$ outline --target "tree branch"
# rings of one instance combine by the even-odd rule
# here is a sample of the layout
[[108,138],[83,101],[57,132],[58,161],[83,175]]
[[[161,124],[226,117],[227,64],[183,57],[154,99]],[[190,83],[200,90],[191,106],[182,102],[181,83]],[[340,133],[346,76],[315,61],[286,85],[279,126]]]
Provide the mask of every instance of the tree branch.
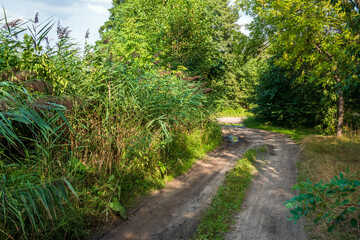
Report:
[[312,42],[308,41],[309,43],[310,44],[314,46],[320,53],[325,55],[328,59],[329,60],[334,61],[334,58],[333,57],[329,52],[322,50],[321,46],[319,46],[319,45],[315,43],[310,43]]

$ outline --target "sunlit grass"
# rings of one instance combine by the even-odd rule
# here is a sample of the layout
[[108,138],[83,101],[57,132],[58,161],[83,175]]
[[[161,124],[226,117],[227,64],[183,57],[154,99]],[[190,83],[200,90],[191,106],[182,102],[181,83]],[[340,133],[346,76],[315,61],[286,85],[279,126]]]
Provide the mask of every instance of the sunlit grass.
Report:
[[299,142],[306,136],[310,135],[319,134],[319,132],[313,129],[305,128],[288,128],[275,126],[268,123],[264,123],[259,121],[254,117],[248,117],[248,118],[244,120],[244,125],[249,128],[261,129],[264,130],[276,132],[281,133],[287,135],[294,140],[294,141]]
[[146,174],[142,180],[135,183],[124,182],[122,186],[129,187],[128,191],[124,192],[122,199],[124,206],[129,208],[133,207],[142,196],[147,194],[152,190],[164,188],[167,182],[184,173],[190,169],[196,161],[204,157],[206,153],[210,152],[220,145],[222,141],[222,134],[221,129],[216,123],[210,123],[204,128],[199,127],[187,132],[184,132],[176,136],[172,143],[168,147],[167,159],[164,162],[163,168],[164,172],[162,177]]
[[234,223],[234,214],[239,211],[245,197],[246,192],[249,187],[255,170],[252,164],[255,160],[258,153],[259,152],[267,151],[263,148],[262,148],[248,150],[238,162],[237,162],[235,167],[227,174],[224,182],[213,199],[211,204],[205,212],[198,227],[197,233],[193,239],[224,239],[224,235]]
[[254,115],[246,110],[246,109],[240,107],[235,109],[231,108],[226,108],[216,114],[217,117],[249,117]]
[[[314,183],[320,182],[322,180],[326,182],[338,175],[341,172],[345,172],[348,168],[351,174],[356,174],[359,178],[360,170],[360,136],[345,136],[340,138],[333,136],[325,136],[311,135],[303,138],[303,139],[300,143],[304,154],[303,161],[299,162],[298,166],[299,172],[298,181],[304,181],[308,179]],[[306,228],[311,237],[315,239],[356,239],[357,237],[352,228],[346,224],[341,226],[332,233],[327,233],[327,227],[325,223],[315,225],[312,221],[316,218],[315,214],[307,216],[307,221]],[[354,196],[359,197],[360,193],[359,193]]]

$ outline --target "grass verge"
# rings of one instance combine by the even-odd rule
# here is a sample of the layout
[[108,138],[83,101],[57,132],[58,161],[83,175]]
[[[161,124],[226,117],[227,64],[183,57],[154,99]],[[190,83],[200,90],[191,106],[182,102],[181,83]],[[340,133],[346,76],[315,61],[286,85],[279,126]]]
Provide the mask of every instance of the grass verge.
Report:
[[[300,145],[303,149],[304,156],[304,160],[298,163],[299,172],[298,181],[306,181],[308,178],[312,183],[317,183],[321,181],[328,182],[341,172],[346,172],[346,169],[349,169],[351,174],[357,174],[357,178],[359,178],[360,170],[360,136],[347,136],[339,138],[332,136],[307,136],[301,141]],[[350,221],[345,220],[343,224],[339,225],[332,233],[327,232],[327,225],[325,221],[314,224],[314,219],[316,219],[318,213],[316,211],[306,216],[306,223],[305,227],[311,239],[327,239],[331,240],[344,239],[358,239],[359,235],[359,231],[351,227]],[[360,193],[355,192],[353,198],[360,198]],[[324,211],[324,209],[318,209],[320,210]]]
[[[162,162],[164,162],[161,169],[163,175],[154,176],[149,174],[140,180],[134,183],[130,183],[131,185],[128,191],[122,191],[122,203],[127,208],[131,208],[135,206],[143,196],[154,190],[160,189],[164,188],[167,182],[184,173],[191,169],[193,165],[198,160],[205,156],[204,155],[218,147],[222,141],[222,132],[220,126],[215,123],[207,123],[205,126],[199,127],[189,131],[184,131],[176,135],[173,141],[168,145],[163,157]],[[123,190],[126,189],[127,185],[123,184]]]
[[[222,141],[222,132],[220,126],[212,121],[202,126],[189,130],[182,129],[182,131],[178,131],[173,140],[166,148],[157,160],[162,163],[158,176],[150,173],[132,181],[126,179],[122,182],[116,176],[110,176],[108,181],[101,183],[97,182],[93,188],[100,194],[104,192],[109,192],[113,189],[121,189],[121,196],[118,200],[125,209],[130,209],[136,207],[143,197],[150,193],[153,190],[165,188],[166,182],[170,181],[175,177],[184,173],[189,170],[196,161],[204,156],[208,152],[216,148]],[[108,231],[112,224],[118,223],[120,213],[114,212],[106,208],[110,203],[103,201],[109,199],[102,196],[96,196],[95,193],[91,195],[87,194],[87,187],[83,191],[86,198],[83,205],[86,205],[86,210],[90,212],[94,217],[92,219],[97,219],[97,222],[90,222],[91,226],[91,231],[99,236]],[[104,212],[100,212],[91,213],[95,209],[99,209],[101,205]],[[149,161],[153,159],[146,158]],[[154,155],[154,157],[159,155]]]
[[270,131],[281,133],[287,135],[294,140],[294,141],[299,142],[306,137],[306,136],[311,135],[319,134],[319,132],[313,129],[303,128],[298,128],[292,129],[283,127],[279,127],[266,123],[261,122],[256,119],[255,117],[251,116],[244,120],[244,125],[249,128],[252,128],[265,130]]
[[201,128],[197,128],[193,131],[180,134],[176,137],[169,147],[169,153],[168,158],[170,159],[169,164],[169,168],[170,170],[168,175],[175,177],[189,170],[196,161],[201,158],[207,153],[213,150],[221,144],[222,140],[222,131],[220,126],[216,123],[210,123],[205,126]]
[[241,206],[247,190],[250,185],[253,176],[254,168],[252,164],[255,159],[258,152],[264,149],[252,149],[247,151],[241,159],[237,162],[235,167],[227,174],[223,185],[219,188],[217,193],[208,209],[205,212],[198,227],[197,232],[194,239],[198,240],[203,239],[224,239],[224,233],[228,231],[229,227],[234,224],[233,216],[238,211]]

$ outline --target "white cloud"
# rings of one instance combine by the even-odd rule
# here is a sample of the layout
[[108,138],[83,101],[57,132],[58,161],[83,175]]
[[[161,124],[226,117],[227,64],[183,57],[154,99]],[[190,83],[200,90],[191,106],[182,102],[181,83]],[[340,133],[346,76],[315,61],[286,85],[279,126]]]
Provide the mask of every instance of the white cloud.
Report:
[[[72,31],[69,35],[82,45],[85,41],[84,37],[87,29],[90,29],[90,36],[89,43],[93,43],[99,39],[98,29],[108,20],[109,14],[108,10],[112,5],[112,0],[0,0],[0,3],[4,5],[8,18],[33,19],[36,12],[39,12],[40,22],[53,16],[55,21],[60,20],[63,27],[69,27]],[[0,20],[3,14],[0,12]]]
[[97,3],[101,4],[106,5],[112,2],[113,1],[105,0],[83,0],[83,2],[85,2]]
[[97,15],[106,16],[108,15],[108,9],[102,5],[96,4],[98,5],[95,5],[90,3],[89,2],[87,6],[89,10],[93,13]]
[[[7,10],[6,11],[6,16],[8,19],[9,20],[17,19],[21,19],[25,21],[27,18],[25,16],[17,14],[17,13]],[[0,16],[0,18],[3,18],[3,13],[1,13]]]

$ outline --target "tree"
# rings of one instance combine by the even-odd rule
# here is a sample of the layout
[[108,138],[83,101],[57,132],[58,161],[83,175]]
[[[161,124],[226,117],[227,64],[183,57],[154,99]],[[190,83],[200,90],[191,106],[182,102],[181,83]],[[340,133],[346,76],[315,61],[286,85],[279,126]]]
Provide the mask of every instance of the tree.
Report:
[[[254,21],[250,24],[252,32],[251,37],[261,36],[262,44],[259,44],[257,49],[265,45],[269,46],[269,53],[274,54],[281,52],[283,56],[275,63],[280,66],[287,66],[294,63],[297,70],[306,65],[312,68],[309,72],[311,81],[315,81],[320,83],[325,87],[338,94],[337,103],[338,107],[337,122],[337,136],[341,136],[343,131],[344,111],[344,89],[349,88],[353,82],[359,81],[357,77],[353,78],[354,72],[354,66],[358,66],[359,62],[355,57],[349,57],[348,53],[358,41],[357,36],[351,33],[350,29],[346,27],[346,13],[342,12],[340,4],[336,4],[332,5],[329,1],[311,1],[293,0],[289,1],[273,0],[259,0],[245,1],[243,0],[238,3],[248,14],[254,16]],[[303,79],[300,75],[299,80]]]
[[340,4],[341,10],[342,11],[346,13],[347,21],[347,26],[357,32],[359,32],[360,30],[360,0],[330,0],[330,3],[334,5]]
[[255,87],[251,101],[256,105],[251,110],[255,115],[259,119],[266,122],[270,121],[274,124],[282,126],[291,127],[304,126],[308,127],[321,126],[326,115],[327,109],[322,102],[331,102],[331,97],[320,87],[316,81],[309,81],[309,77],[303,77],[302,82],[298,81],[298,77],[301,76],[303,71],[309,71],[305,68],[296,70],[294,66],[279,67],[275,64],[279,57],[274,56],[269,59],[259,74],[258,84]]
[[152,63],[173,70],[184,67],[189,70],[191,75],[200,75],[205,79],[219,75],[218,69],[226,65],[226,55],[231,53],[232,32],[236,27],[235,23],[238,18],[238,10],[228,4],[228,0],[203,0],[199,1],[193,0],[152,0],[148,1],[134,0],[132,1],[114,1],[110,18],[100,30],[102,41],[99,45],[111,44],[111,54],[114,59],[122,59],[126,62],[132,59],[134,54],[138,57],[137,61],[142,61],[147,64]]

